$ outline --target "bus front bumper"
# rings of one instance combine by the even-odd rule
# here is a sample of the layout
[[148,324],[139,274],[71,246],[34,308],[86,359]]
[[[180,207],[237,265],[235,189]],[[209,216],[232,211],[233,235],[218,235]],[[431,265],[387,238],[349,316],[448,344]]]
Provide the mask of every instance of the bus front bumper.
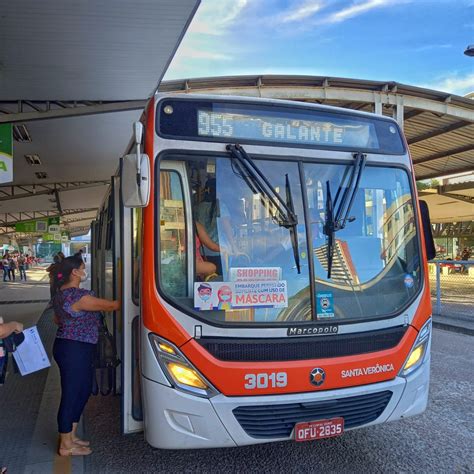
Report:
[[284,404],[307,404],[367,395],[374,395],[381,392],[391,391],[392,395],[383,412],[373,421],[359,425],[358,428],[400,419],[422,413],[427,406],[430,372],[430,359],[428,356],[423,365],[407,378],[397,377],[390,381],[368,385],[334,390],[284,395],[237,397],[228,397],[220,394],[210,399],[196,397],[142,377],[142,384],[145,420],[145,438],[150,445],[163,449],[186,449],[230,447],[294,439],[293,431],[286,437],[258,437],[250,436],[241,425],[234,414],[235,408],[257,406],[268,407]]

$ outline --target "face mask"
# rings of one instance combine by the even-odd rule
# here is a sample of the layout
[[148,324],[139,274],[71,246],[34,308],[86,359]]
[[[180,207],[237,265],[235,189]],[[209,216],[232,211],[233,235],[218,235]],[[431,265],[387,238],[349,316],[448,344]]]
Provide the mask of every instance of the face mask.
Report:
[[88,272],[85,270],[83,270],[83,275],[81,276],[81,280],[79,281],[84,282],[87,280],[88,276]]
[[209,300],[210,296],[209,294],[205,293],[204,294],[200,294],[200,298],[205,302],[207,302]]

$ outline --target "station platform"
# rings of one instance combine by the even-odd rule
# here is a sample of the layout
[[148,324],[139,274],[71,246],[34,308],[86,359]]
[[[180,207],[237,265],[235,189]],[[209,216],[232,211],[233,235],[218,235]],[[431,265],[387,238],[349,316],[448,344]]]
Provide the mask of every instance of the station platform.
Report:
[[[1,418],[0,441],[0,467],[8,467],[8,473],[57,473],[80,472],[82,460],[77,458],[73,459],[60,458],[56,456],[57,437],[55,424],[57,408],[60,400],[60,382],[58,369],[53,360],[51,369],[45,369],[24,377],[14,373],[10,359],[9,372],[4,385],[0,389],[0,408]],[[7,321],[15,320],[23,323],[26,329],[36,324],[49,358],[52,359],[52,347],[55,335],[55,328],[51,309],[46,309],[49,302],[49,276],[45,270],[46,266],[35,266],[27,270],[27,281],[20,281],[17,274],[15,281],[0,282],[0,315]]]
[[[473,390],[471,359],[472,345],[470,336],[435,329],[433,335],[432,360],[432,378],[428,410],[423,415],[402,421],[349,432],[341,438],[328,439],[318,443],[280,443],[215,450],[166,451],[154,449],[146,443],[142,433],[122,436],[120,432],[120,396],[91,396],[81,424],[82,435],[91,441],[93,453],[86,457],[57,457],[56,415],[60,397],[59,371],[53,359],[51,368],[23,377],[18,374],[10,374],[4,386],[0,388],[0,467],[6,466],[9,474],[58,474],[154,472],[237,472],[255,469],[264,472],[297,472],[319,470],[328,470],[340,472],[382,471],[407,472],[415,467],[421,472],[469,472],[474,460],[468,446],[473,446],[474,435],[466,417],[471,409],[469,395]],[[0,315],[7,320],[18,320],[28,327],[36,324],[50,358],[55,331],[51,310],[46,310],[49,298],[49,281],[44,267],[37,267],[28,271],[28,282],[0,283]],[[428,451],[436,453],[429,457],[425,456]],[[394,445],[400,446],[402,453]]]

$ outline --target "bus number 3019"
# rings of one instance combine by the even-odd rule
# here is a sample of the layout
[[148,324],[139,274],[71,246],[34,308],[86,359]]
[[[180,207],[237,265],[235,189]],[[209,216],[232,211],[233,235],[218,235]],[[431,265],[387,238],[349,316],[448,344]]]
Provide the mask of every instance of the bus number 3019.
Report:
[[287,386],[287,372],[279,372],[277,373],[270,373],[246,374],[244,378],[246,382],[244,385],[245,388],[250,390],[254,389],[275,388],[279,387],[279,388]]

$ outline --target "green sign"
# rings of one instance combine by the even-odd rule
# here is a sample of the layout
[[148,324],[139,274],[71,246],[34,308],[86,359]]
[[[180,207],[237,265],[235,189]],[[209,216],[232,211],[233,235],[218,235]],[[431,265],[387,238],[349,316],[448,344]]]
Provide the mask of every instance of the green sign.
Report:
[[55,217],[46,218],[22,222],[15,224],[15,231],[18,232],[27,233],[48,232],[50,226],[56,226],[60,224],[60,216]]
[[67,242],[69,239],[69,232],[65,231],[60,231],[62,232],[47,233],[43,234],[42,238],[44,242]]
[[13,129],[11,124],[0,124],[0,183],[8,183],[13,181],[13,135],[12,131]]

